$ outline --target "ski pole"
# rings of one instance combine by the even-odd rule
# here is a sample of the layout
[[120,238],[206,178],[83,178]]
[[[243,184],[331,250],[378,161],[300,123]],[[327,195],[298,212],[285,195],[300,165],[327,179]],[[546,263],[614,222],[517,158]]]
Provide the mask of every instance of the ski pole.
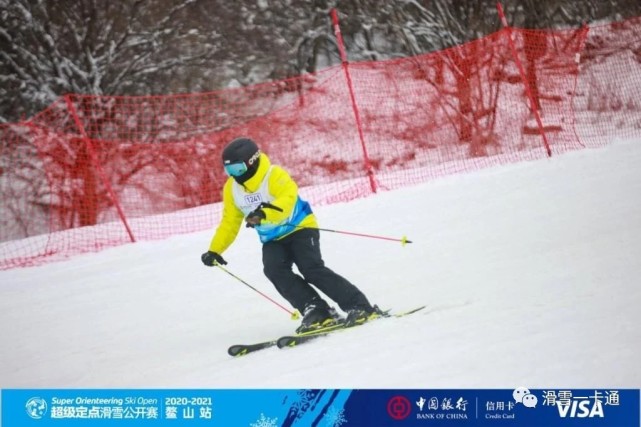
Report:
[[370,238],[380,239],[392,241],[400,242],[403,246],[408,243],[412,243],[412,241],[408,240],[406,236],[404,236],[400,239],[374,235],[365,234],[352,232],[329,229],[324,228],[312,227],[300,226],[288,223],[284,225],[292,226],[297,228],[306,229],[316,229],[320,231],[324,231],[356,236]]
[[258,290],[239,277],[237,276],[227,269],[223,267],[219,263],[215,263],[215,266],[219,267],[223,271],[259,294],[271,302],[290,314],[292,320],[296,320],[300,317],[298,311],[291,311],[268,296]]
[[[370,238],[380,239],[392,241],[401,242],[402,246],[408,243],[412,243],[412,241],[408,240],[406,236],[404,236],[400,239],[359,233],[344,231],[335,230],[315,227],[308,227],[296,225],[289,223],[285,223],[284,225],[292,226],[297,228],[306,229],[316,229],[320,231],[324,231],[356,236]],[[277,206],[274,205],[267,202],[261,202],[260,207],[268,208],[283,212],[283,210]]]

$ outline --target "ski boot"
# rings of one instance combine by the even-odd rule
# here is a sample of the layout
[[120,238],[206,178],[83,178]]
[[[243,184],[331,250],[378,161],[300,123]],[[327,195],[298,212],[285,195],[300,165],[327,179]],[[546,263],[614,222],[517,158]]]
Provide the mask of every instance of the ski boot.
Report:
[[309,304],[305,307],[302,321],[300,326],[296,329],[296,333],[303,333],[323,328],[337,324],[340,318],[336,310],[329,308],[327,304],[323,302],[314,302]]
[[348,327],[359,325],[364,323],[375,319],[381,317],[385,317],[388,315],[376,305],[373,306],[359,306],[347,311],[347,316],[345,320],[345,326]]

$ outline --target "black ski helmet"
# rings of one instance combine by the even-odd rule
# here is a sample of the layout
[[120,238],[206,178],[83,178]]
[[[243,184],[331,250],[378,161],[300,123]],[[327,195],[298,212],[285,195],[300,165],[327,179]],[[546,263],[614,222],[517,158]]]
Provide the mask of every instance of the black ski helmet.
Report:
[[233,178],[242,183],[253,176],[258,168],[260,151],[257,145],[252,139],[245,137],[240,137],[231,141],[223,150],[222,155],[223,165],[242,162],[246,165],[247,170],[244,174]]

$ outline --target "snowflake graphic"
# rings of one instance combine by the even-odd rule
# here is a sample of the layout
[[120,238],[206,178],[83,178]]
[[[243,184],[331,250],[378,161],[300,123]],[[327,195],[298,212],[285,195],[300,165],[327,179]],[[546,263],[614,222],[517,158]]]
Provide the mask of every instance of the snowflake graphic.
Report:
[[334,406],[330,407],[325,416],[325,425],[328,427],[339,427],[348,421],[347,420],[344,415],[344,409],[337,410]]
[[254,423],[250,423],[250,427],[278,427],[277,424],[278,418],[273,418],[275,419],[267,418],[262,412],[259,419]]
[[302,417],[312,404],[315,400],[316,394],[313,390],[299,390],[297,393],[298,400],[292,403],[291,411],[296,414],[298,418]]

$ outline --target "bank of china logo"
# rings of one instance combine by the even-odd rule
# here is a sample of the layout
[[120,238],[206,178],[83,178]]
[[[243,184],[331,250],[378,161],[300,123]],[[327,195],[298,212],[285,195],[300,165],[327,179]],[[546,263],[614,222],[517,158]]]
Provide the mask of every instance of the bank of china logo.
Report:
[[536,396],[530,393],[529,389],[523,387],[519,387],[514,390],[513,395],[514,400],[518,403],[522,403],[526,407],[531,408],[535,408],[538,402],[538,400]]
[[40,419],[46,414],[47,410],[47,404],[45,400],[39,397],[33,397],[27,401],[25,406],[27,414],[33,419]]
[[388,413],[393,419],[398,420],[402,420],[408,417],[412,410],[411,403],[406,397],[402,396],[394,396],[388,401],[387,408]]

